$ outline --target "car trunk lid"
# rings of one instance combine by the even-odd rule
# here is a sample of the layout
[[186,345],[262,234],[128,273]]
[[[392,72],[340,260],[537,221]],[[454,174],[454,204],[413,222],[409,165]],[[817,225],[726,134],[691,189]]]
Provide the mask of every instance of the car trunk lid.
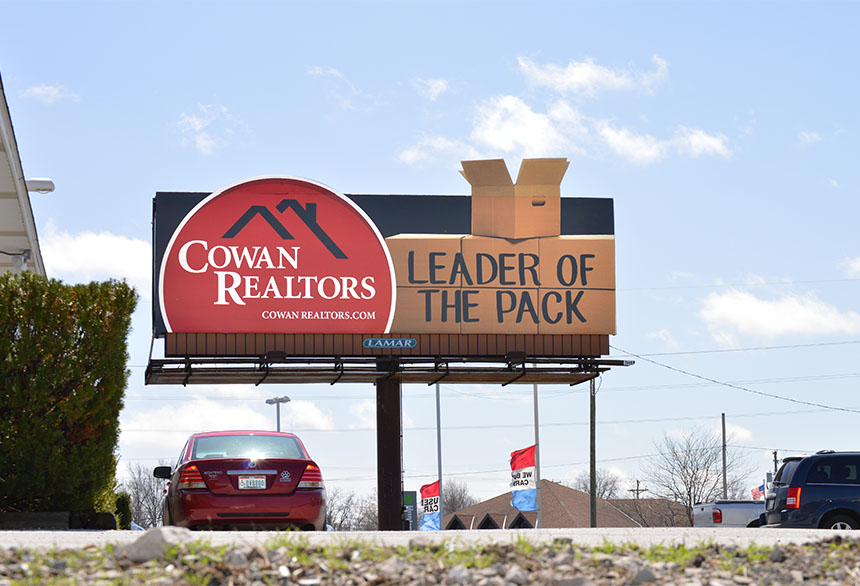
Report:
[[309,462],[305,460],[270,458],[254,460],[239,458],[197,460],[193,462],[200,471],[208,489],[215,494],[290,494],[295,490]]

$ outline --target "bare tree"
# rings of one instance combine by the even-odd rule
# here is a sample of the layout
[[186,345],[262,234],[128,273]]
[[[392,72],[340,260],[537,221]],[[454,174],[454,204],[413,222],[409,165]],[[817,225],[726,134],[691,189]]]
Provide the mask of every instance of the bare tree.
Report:
[[362,499],[354,492],[337,487],[333,487],[326,490],[326,522],[336,531],[348,531],[355,530],[358,521],[360,504]]
[[452,479],[443,479],[442,490],[443,496],[442,501],[444,514],[450,514],[476,504],[479,501],[469,491],[468,486],[465,482]]
[[[600,499],[610,499],[619,498],[621,484],[622,478],[610,471],[603,469],[597,469],[596,480],[596,496]],[[590,494],[590,472],[584,471],[577,475],[572,483],[568,485],[575,489]]]
[[[659,496],[683,504],[687,511],[688,522],[692,526],[692,506],[697,503],[711,501],[722,497],[722,444],[720,438],[702,429],[692,429],[679,436],[665,435],[662,442],[655,444],[659,453],[649,458],[645,466],[646,473],[649,477],[653,492]],[[743,494],[743,478],[749,475],[750,471],[742,455],[737,450],[727,450],[726,466],[728,496],[732,498]]]
[[[133,522],[145,528],[155,527],[163,524],[162,502],[167,481],[153,477],[152,469],[134,461],[134,463],[129,464],[128,471],[129,479],[122,483],[122,488],[131,495],[132,515]],[[159,465],[167,465],[166,462],[159,461]]]
[[378,528],[378,500],[376,490],[370,495],[360,498],[357,507],[357,514],[354,527],[354,530],[363,531],[376,531]]

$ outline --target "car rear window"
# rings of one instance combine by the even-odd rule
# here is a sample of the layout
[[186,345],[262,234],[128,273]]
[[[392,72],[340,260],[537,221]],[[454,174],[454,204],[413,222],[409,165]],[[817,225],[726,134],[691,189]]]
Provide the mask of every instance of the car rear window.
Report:
[[789,484],[793,476],[799,462],[799,460],[789,460],[784,462],[774,478],[774,483]]
[[228,436],[210,436],[198,437],[194,443],[192,459],[229,458],[247,458],[251,459],[272,458],[305,459],[305,454],[300,444],[295,438],[279,436],[255,435],[230,435]]
[[849,484],[856,484],[860,483],[858,479],[858,458],[837,457],[832,458],[826,458],[813,462],[807,474],[806,483]]

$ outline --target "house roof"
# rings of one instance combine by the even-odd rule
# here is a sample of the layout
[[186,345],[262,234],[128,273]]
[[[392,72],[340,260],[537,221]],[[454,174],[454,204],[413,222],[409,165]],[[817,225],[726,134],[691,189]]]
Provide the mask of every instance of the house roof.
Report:
[[8,270],[14,271],[29,270],[44,276],[45,270],[40,249],[29,197],[16,142],[4,89],[0,77],[0,272]]
[[642,498],[638,499],[612,499],[607,501],[610,505],[615,507],[644,527],[684,527],[690,525],[688,513],[686,507],[680,503],[661,498]]
[[[590,500],[588,494],[549,480],[541,479],[541,523],[543,528],[590,528]],[[495,521],[499,528],[509,528],[520,513],[533,527],[536,523],[537,511],[519,511],[510,505],[511,497],[510,491],[500,495],[453,513],[445,515],[442,526],[447,528],[456,516],[466,529],[479,527],[488,517]],[[639,525],[636,521],[606,501],[597,499],[597,527],[635,527]]]

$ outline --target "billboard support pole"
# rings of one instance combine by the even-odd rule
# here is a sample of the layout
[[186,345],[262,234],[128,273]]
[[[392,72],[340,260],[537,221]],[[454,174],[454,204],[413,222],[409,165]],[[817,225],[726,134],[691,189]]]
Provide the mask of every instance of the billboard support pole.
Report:
[[439,491],[439,508],[440,530],[444,529],[443,524],[444,513],[443,504],[442,462],[441,435],[440,395],[440,387],[439,383],[436,383],[436,415],[437,437],[437,460]]
[[398,531],[403,529],[402,520],[402,440],[401,417],[401,382],[399,377],[389,376],[376,379],[377,419],[377,448],[378,530],[383,531]]
[[542,512],[541,493],[540,458],[539,435],[539,420],[538,397],[538,385],[534,382],[533,387],[534,415],[535,454],[535,472],[537,485],[536,488],[536,501],[537,511],[536,528],[542,528],[541,510]]
[[589,380],[590,386],[590,473],[589,491],[590,511],[590,526],[593,528],[597,527],[597,490],[596,449],[596,391],[594,377]]

